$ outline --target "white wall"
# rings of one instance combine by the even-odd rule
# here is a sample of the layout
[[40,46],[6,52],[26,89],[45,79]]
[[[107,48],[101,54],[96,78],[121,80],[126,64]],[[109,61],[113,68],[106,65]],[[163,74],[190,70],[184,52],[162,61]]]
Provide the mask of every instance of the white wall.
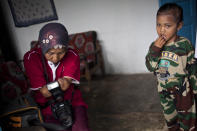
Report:
[[[57,22],[63,23],[67,28],[69,33],[73,33],[86,31],[91,30],[96,30],[98,34],[98,38],[102,41],[103,52],[104,56],[106,71],[111,74],[122,74],[141,73],[148,72],[145,66],[145,56],[147,52],[148,48],[150,44],[156,37],[155,22],[155,18],[156,12],[158,8],[158,0],[54,0],[55,5],[59,19]],[[38,24],[23,28],[16,28],[14,25],[11,13],[8,5],[7,0],[3,0],[5,10],[9,20],[9,25],[15,41],[17,46],[17,51],[21,60],[25,52],[29,50],[29,43],[33,40],[37,40],[38,36],[39,29],[46,23]]]

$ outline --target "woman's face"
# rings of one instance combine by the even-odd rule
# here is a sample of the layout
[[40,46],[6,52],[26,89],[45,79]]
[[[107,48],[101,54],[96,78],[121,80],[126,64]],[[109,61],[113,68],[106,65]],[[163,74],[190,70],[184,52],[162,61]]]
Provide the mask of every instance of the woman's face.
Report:
[[45,58],[49,61],[54,62],[52,63],[56,64],[63,58],[66,53],[66,48],[59,48],[55,49],[53,48],[49,50],[47,51],[49,52],[45,53]]

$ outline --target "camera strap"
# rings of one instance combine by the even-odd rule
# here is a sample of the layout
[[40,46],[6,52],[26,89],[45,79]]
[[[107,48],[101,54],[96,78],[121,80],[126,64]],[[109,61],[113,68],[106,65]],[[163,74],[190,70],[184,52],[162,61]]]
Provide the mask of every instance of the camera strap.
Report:
[[44,59],[44,55],[42,54],[41,53],[42,63],[44,71],[44,76],[47,83],[49,82],[48,77],[46,66],[45,60]]

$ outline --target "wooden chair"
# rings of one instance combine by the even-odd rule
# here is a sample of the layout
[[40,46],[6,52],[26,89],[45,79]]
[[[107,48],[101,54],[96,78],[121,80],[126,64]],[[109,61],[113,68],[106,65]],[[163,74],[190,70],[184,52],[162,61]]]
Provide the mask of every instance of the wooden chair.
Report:
[[104,77],[105,73],[104,62],[103,58],[101,45],[97,39],[97,35],[96,31],[88,31],[86,32],[76,33],[69,35],[69,47],[76,50],[78,53],[80,57],[80,66],[81,78],[84,78],[90,82],[92,78],[92,76],[96,71],[100,69],[101,72]]

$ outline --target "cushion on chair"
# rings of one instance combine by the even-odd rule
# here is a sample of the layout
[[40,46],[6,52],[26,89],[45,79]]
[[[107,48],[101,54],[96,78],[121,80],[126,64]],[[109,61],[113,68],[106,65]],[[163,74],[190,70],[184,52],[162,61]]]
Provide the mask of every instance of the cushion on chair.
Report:
[[[96,42],[97,36],[95,31],[87,31],[89,32],[85,32],[77,33],[69,35],[69,47],[76,50],[80,56],[84,56],[85,54],[87,62],[91,65],[96,62],[96,55],[94,53],[96,50]],[[85,60],[81,60],[80,65],[80,69],[83,70],[85,66]]]

